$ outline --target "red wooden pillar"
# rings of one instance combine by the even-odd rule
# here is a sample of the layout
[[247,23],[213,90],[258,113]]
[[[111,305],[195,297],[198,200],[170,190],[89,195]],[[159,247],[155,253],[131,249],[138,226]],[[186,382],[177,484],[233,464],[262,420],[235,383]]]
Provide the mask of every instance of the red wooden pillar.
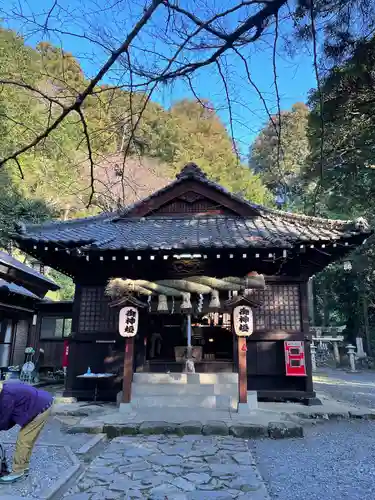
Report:
[[247,352],[246,337],[238,337],[238,369],[239,391],[239,403],[247,403]]
[[123,386],[122,403],[130,403],[131,399],[131,389],[133,374],[133,369],[134,347],[134,337],[125,337],[125,352],[124,361],[123,382]]

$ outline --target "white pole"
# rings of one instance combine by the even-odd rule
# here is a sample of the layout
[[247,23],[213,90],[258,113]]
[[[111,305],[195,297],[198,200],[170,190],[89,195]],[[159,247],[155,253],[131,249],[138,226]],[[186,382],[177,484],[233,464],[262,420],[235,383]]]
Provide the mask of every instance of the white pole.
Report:
[[191,316],[189,313],[187,316],[187,342],[188,348],[191,348]]
[[312,341],[310,349],[311,355],[312,371],[315,372],[317,371],[316,356],[316,347],[315,345]]

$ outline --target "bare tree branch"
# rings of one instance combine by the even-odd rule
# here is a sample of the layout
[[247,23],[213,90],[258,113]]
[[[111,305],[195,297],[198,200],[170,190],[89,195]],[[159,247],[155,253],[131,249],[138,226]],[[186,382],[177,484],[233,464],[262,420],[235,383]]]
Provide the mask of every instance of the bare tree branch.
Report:
[[274,85],[276,94],[277,108],[277,127],[278,131],[277,154],[277,165],[278,173],[282,175],[282,171],[280,161],[281,144],[282,130],[281,111],[280,100],[279,88],[278,86],[276,60],[279,29],[279,23],[278,12],[275,15],[275,35],[274,40],[272,61],[273,69]]
[[[247,41],[247,43],[251,43],[257,40],[261,35],[270,17],[275,15],[283,5],[287,4],[287,0],[275,0],[267,3],[265,7],[255,14],[249,17],[235,30],[231,34],[227,35],[225,43],[208,58],[205,60],[187,64],[183,68],[153,78],[150,74],[150,81],[166,81],[191,74],[197,70],[213,63],[229,49],[233,48],[234,43],[243,35],[255,28],[255,32]],[[212,19],[206,23],[210,24],[214,21]]]
[[320,132],[319,136],[320,148],[319,171],[319,178],[315,190],[313,200],[313,212],[316,213],[318,197],[323,183],[324,169],[324,132],[325,126],[323,112],[324,101],[320,81],[318,66],[317,41],[317,36],[315,22],[314,0],[310,0],[310,9],[311,29],[313,48],[313,63],[316,80],[319,99],[319,104],[320,108],[319,112],[320,122]]
[[19,158],[15,158],[14,160],[16,163],[20,173],[21,179],[24,179],[24,176],[22,168],[18,159]]
[[87,124],[86,120],[81,108],[79,108],[76,110],[80,118],[82,125],[83,131],[86,141],[90,166],[90,193],[89,200],[87,206],[88,208],[91,204],[92,200],[95,193],[95,188],[94,181],[95,183],[94,170],[95,166],[94,161],[90,138]]
[[232,144],[235,153],[238,161],[240,157],[234,137],[233,124],[233,118],[231,101],[228,88],[227,81],[221,67],[219,60],[216,60],[216,64],[218,68],[218,71],[223,83],[228,107],[231,134]]
[[54,2],[47,14],[47,16],[44,25],[44,31],[47,32],[48,30],[48,24],[51,16],[54,10],[57,5],[57,0],[54,0]]
[[37,145],[54,130],[55,130],[70,113],[74,111],[78,111],[86,98],[90,95],[97,84],[101,81],[103,77],[115,63],[122,54],[127,51],[131,43],[150,19],[157,8],[160,4],[162,0],[153,0],[150,6],[145,11],[142,17],[135,25],[133,29],[129,34],[121,46],[115,51],[112,54],[86,88],[75,100],[73,104],[63,109],[63,111],[56,120],[30,143],[24,146],[0,161],[0,168],[8,161],[12,159],[15,160],[23,153],[31,149]]

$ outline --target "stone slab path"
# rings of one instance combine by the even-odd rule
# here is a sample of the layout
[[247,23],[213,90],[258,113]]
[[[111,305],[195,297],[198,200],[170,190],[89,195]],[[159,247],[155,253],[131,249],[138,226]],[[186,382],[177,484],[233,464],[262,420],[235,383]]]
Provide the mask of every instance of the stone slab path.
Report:
[[249,449],[247,440],[228,437],[188,436],[181,437],[157,435],[149,436],[120,437],[112,440],[104,452],[93,461],[74,487],[65,494],[64,500],[109,500],[124,499],[177,500],[234,499],[269,500],[268,493],[258,472],[252,455]]

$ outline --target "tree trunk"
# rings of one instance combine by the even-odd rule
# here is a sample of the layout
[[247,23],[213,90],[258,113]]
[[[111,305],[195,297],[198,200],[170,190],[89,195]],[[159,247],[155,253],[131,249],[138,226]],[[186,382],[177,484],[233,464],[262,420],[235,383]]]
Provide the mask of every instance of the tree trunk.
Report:
[[309,279],[307,288],[308,298],[308,305],[309,315],[310,325],[314,326],[315,324],[315,307],[314,286],[314,279],[313,277]]
[[362,298],[363,311],[364,329],[365,337],[366,341],[366,345],[367,355],[372,356],[371,340],[370,335],[369,321],[368,314],[368,302],[367,297],[365,292],[364,291]]

